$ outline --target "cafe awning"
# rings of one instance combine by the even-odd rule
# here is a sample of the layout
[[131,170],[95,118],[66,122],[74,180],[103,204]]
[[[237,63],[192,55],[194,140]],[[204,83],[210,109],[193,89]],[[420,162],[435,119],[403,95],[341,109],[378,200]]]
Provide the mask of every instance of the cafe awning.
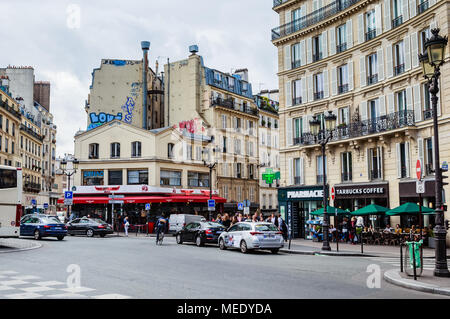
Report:
[[[206,203],[210,199],[209,196],[195,195],[173,195],[169,196],[126,196],[122,198],[116,198],[115,201],[124,201],[124,204],[134,204],[157,203],[184,202]],[[108,197],[73,197],[73,204],[108,204],[111,199]],[[217,203],[225,203],[227,199],[217,196],[211,196]],[[59,199],[57,204],[64,204],[64,199]]]
[[376,215],[385,214],[390,209],[379,205],[373,204],[369,204],[371,205],[366,206],[351,213],[351,215],[361,216],[370,215]]
[[[332,215],[336,215],[336,211],[337,211],[337,215],[349,215],[349,212],[345,210],[338,208],[333,207],[331,206],[327,206],[327,214]],[[311,215],[316,216],[321,216],[324,214],[324,210],[325,209],[321,208],[317,210],[312,212]]]
[[[387,216],[408,215],[418,215],[420,212],[420,206],[415,203],[409,202],[398,207],[388,211],[386,214]],[[422,213],[425,214],[429,214],[434,212],[434,210],[430,208],[423,206],[422,207]]]

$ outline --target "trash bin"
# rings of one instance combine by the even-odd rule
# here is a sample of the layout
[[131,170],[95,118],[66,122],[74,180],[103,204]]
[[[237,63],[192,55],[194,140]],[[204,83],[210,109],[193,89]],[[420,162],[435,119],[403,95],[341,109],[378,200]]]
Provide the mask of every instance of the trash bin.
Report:
[[423,261],[422,250],[421,248],[423,244],[423,240],[419,240],[421,241],[415,242],[416,241],[406,242],[406,251],[404,255],[404,259],[405,271],[408,276],[414,276],[414,263],[416,268],[416,276],[421,276],[423,269]]

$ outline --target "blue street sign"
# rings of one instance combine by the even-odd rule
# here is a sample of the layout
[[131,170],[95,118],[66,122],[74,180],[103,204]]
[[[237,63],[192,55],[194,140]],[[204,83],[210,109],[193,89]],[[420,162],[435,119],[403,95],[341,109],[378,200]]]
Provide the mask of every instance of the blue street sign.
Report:
[[442,171],[446,171],[444,172],[448,171],[448,165],[447,161],[444,161],[442,165]]
[[44,209],[48,209],[49,205],[48,203],[44,203],[43,207],[44,205]]
[[150,202],[149,204],[148,202],[145,206],[145,210],[150,210],[151,206]]
[[241,202],[239,203],[238,204],[238,210],[243,210],[244,208],[244,206],[242,202]]
[[65,199],[73,199],[73,192],[69,191],[65,191]]
[[211,200],[213,199],[209,200],[208,201],[208,207],[212,208],[215,207],[215,200]]
[[243,203],[244,207],[250,207],[251,203],[250,200],[244,200]]
[[36,199],[32,199],[31,202],[32,205],[35,206],[37,205],[37,203]]

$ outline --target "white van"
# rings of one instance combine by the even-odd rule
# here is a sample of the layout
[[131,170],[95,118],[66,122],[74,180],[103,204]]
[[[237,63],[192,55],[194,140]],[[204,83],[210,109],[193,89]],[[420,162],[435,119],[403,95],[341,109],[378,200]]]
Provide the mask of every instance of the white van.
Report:
[[198,215],[182,214],[171,214],[169,218],[169,233],[175,234],[176,233],[182,229],[183,227],[192,222],[198,222],[203,220],[207,221],[206,220],[203,216]]

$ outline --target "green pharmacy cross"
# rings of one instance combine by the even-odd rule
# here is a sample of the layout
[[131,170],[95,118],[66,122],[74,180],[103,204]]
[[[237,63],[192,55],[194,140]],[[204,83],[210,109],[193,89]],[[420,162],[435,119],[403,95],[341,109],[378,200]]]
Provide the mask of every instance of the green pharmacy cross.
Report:
[[266,172],[262,174],[262,179],[266,181],[267,184],[272,184],[274,180],[279,180],[280,178],[280,172],[273,172],[273,169],[266,169]]

